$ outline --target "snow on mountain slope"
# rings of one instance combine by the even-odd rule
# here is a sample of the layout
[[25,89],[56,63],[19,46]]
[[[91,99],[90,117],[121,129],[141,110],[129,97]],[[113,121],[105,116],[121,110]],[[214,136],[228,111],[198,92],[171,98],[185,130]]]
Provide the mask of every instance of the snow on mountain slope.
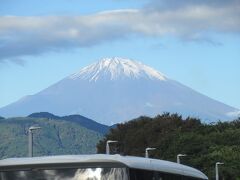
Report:
[[0,109],[0,115],[5,117],[14,116],[21,116],[30,114],[34,112],[50,112],[62,116],[72,114],[79,114],[97,121],[104,124],[113,124],[135,118],[142,115],[154,116],[164,112],[179,113],[185,116],[191,116],[198,117],[205,121],[210,122],[214,121],[234,119],[239,111],[239,110],[212,99],[195,91],[194,90],[166,77],[166,76],[150,67],[138,62],[127,59],[119,58],[105,58],[105,59],[86,67],[38,93],[34,95],[28,96],[18,101]]
[[115,57],[113,58],[106,58],[98,62],[86,67],[82,69],[78,72],[74,74],[69,77],[71,79],[80,79],[92,81],[96,81],[100,79],[115,80],[127,78],[137,79],[144,78],[157,79],[162,80],[166,80],[166,78],[164,75],[150,67],[147,66],[139,62],[133,61],[132,60]]

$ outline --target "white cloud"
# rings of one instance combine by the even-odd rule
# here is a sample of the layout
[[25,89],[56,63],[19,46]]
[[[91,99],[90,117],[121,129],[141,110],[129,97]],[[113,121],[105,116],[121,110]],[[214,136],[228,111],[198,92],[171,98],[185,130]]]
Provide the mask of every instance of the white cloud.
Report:
[[146,107],[153,108],[154,106],[152,103],[148,102],[146,102],[145,105]]
[[[206,38],[206,34],[214,32],[219,33],[230,33],[239,34],[240,30],[240,5],[239,1],[231,1],[232,3],[219,6],[215,6],[204,4],[200,4],[188,3],[191,5],[184,5],[172,10],[172,8],[154,8],[156,9],[149,8],[137,10],[119,10],[103,12],[91,15],[83,16],[50,16],[30,17],[0,16],[0,62],[7,59],[21,59],[22,56],[31,55],[36,55],[52,51],[56,51],[71,48],[86,47],[106,42],[128,37],[132,35],[143,36],[147,37],[152,36],[160,37],[168,35],[187,40],[197,40]],[[190,0],[188,2],[194,2]],[[173,2],[174,0],[168,1]]]
[[231,112],[227,113],[227,116],[231,117],[236,118],[240,117],[240,110],[238,110]]

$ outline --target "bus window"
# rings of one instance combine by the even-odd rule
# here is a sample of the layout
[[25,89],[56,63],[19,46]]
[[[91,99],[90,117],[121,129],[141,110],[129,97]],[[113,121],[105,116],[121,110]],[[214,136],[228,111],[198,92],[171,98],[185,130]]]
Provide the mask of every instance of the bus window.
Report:
[[198,180],[200,179],[188,177],[180,175],[172,174],[168,173],[164,173],[156,171],[145,170],[137,169],[131,169],[129,170],[130,176],[130,180]]
[[0,179],[1,180],[53,180],[128,180],[128,172],[126,168],[87,168],[83,169],[69,169],[43,170],[23,171],[11,171],[1,172]]
[[161,180],[163,179],[160,179],[160,177],[157,179],[155,177],[155,173],[154,171],[150,171],[138,169],[131,169],[129,170],[130,176],[130,180]]

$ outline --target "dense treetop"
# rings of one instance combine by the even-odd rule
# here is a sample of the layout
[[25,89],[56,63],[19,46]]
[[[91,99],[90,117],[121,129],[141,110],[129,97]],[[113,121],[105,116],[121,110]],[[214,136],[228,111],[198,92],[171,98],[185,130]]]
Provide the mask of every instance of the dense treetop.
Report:
[[120,143],[111,146],[111,151],[125,155],[144,156],[146,146],[147,147],[154,147],[158,149],[151,152],[150,157],[172,161],[176,161],[177,154],[187,154],[188,156],[181,159],[182,163],[199,169],[207,175],[212,180],[215,176],[215,163],[218,161],[224,162],[224,165],[220,167],[220,177],[223,177],[228,180],[235,179],[233,180],[240,179],[240,118],[237,120],[229,122],[219,122],[211,124],[203,124],[199,119],[191,118],[183,119],[180,115],[166,113],[162,115],[159,115],[153,118],[143,116],[123,124],[118,124],[116,128],[111,130],[97,146],[99,153],[105,153],[105,144],[107,139],[116,140]]

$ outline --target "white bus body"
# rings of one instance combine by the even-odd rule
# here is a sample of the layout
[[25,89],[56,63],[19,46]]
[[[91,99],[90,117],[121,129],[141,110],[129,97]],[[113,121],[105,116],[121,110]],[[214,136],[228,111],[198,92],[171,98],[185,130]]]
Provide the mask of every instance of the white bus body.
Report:
[[138,157],[115,155],[96,154],[94,155],[77,155],[55,156],[38,157],[28,158],[13,158],[0,160],[0,180],[204,180],[208,180],[207,176],[198,170],[184,165],[172,162],[154,159]]

